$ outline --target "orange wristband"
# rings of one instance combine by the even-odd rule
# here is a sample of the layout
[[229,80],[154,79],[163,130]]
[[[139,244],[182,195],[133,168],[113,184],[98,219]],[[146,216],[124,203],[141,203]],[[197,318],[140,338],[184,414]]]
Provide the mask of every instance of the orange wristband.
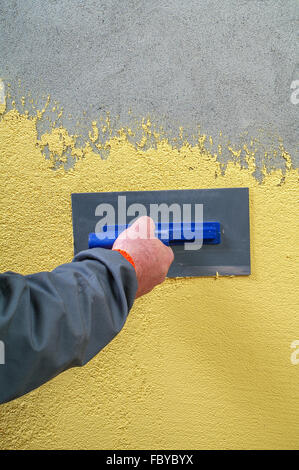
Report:
[[135,270],[135,264],[132,258],[125,250],[119,249],[113,249],[113,251],[117,251],[123,255],[127,260],[128,261],[129,261],[134,268]]

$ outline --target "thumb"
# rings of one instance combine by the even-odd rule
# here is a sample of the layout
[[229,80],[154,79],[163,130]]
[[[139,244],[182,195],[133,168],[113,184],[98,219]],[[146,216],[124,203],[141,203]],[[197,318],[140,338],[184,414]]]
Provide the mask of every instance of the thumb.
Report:
[[150,217],[146,216],[142,216],[136,220],[129,229],[135,232],[137,236],[137,238],[142,238],[146,239],[151,238],[155,238],[155,224],[154,220]]

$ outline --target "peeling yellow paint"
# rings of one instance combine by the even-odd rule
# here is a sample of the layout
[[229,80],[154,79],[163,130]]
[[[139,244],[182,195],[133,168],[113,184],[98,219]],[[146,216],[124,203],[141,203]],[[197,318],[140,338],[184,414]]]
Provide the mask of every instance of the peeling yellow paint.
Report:
[[0,115],[4,113],[6,109],[6,102],[5,87],[3,82],[0,78]]
[[89,132],[89,139],[94,143],[98,140],[99,134],[99,133],[96,121],[93,121],[92,124],[92,132]]
[[[292,342],[298,338],[298,304],[295,286],[298,266],[298,171],[293,168],[290,155],[281,146],[279,158],[285,161],[285,169],[263,170],[264,180],[260,184],[253,175],[256,168],[254,150],[244,147],[248,167],[244,169],[239,160],[239,149],[234,150],[234,159],[224,167],[204,146],[205,140],[199,135],[198,145],[185,144],[179,149],[173,147],[155,131],[155,146],[143,151],[128,141],[131,130],[122,130],[104,144],[111,152],[104,161],[90,146],[98,136],[93,123],[89,141],[80,146],[77,139],[60,126],[38,137],[36,126],[43,110],[33,117],[15,110],[4,112],[0,121],[0,179],[2,191],[0,202],[1,223],[0,227],[1,271],[10,270],[25,274],[53,268],[72,259],[73,249],[71,211],[71,192],[177,189],[250,186],[252,273],[250,277],[221,277],[221,282],[215,282],[215,278],[198,278],[170,279],[146,296],[136,301],[125,327],[118,337],[84,368],[69,370],[30,394],[0,408],[0,447],[8,449],[41,449],[82,448],[113,449],[298,448],[299,436],[299,367],[290,362]],[[63,167],[66,152],[75,159],[74,168],[67,171]],[[111,131],[108,117],[105,131]],[[50,155],[46,159],[44,153],[47,147]],[[150,127],[144,119],[146,132]]]

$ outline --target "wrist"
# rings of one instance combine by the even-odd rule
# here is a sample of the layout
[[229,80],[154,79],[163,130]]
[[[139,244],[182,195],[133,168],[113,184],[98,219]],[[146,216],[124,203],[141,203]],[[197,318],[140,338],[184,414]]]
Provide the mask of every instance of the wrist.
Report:
[[126,251],[122,249],[113,249],[112,247],[112,251],[116,251],[120,253],[123,257],[127,259],[128,263],[129,261],[130,263],[134,268],[136,271],[136,267],[133,259],[130,254]]

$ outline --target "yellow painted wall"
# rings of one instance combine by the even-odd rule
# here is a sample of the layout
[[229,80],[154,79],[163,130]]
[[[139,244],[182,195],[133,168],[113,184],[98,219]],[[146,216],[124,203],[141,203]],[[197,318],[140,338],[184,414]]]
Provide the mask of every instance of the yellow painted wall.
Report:
[[[123,130],[105,146],[111,151],[107,160],[102,160],[90,147],[91,142],[103,147],[98,136],[108,131],[96,123],[90,124],[90,141],[82,147],[62,128],[37,138],[36,121],[42,118],[42,111],[33,119],[24,111],[4,111],[0,123],[0,221],[0,271],[13,270],[25,274],[53,268],[72,259],[73,247],[70,196],[72,192],[198,188],[250,186],[252,270],[251,277],[219,278],[189,278],[168,280],[148,295],[136,301],[123,330],[106,348],[85,367],[69,370],[30,394],[0,407],[0,448],[19,449],[89,448],[104,449],[299,448],[299,364],[292,363],[299,355],[290,345],[299,338],[297,265],[298,259],[298,172],[293,169],[290,156],[281,148],[280,156],[285,162],[285,170],[264,171],[264,182],[260,183],[252,176],[255,169],[254,146],[243,149],[247,156],[248,168],[240,168],[237,151],[225,170],[208,150],[208,141],[201,135],[197,146],[185,144],[179,151],[155,134],[157,149],[141,150],[151,132],[151,124],[143,122],[143,138],[136,147],[128,143],[128,130]],[[66,149],[78,157],[73,171],[53,170],[53,165],[62,160]],[[47,161],[43,154],[47,143],[52,157]]]

